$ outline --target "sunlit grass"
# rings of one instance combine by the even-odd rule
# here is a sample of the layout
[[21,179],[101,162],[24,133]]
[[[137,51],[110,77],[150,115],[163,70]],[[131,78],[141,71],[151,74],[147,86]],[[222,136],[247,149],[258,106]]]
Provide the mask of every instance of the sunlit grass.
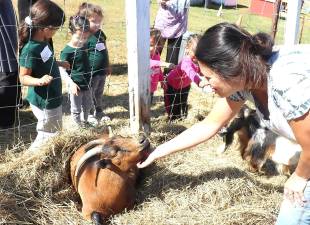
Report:
[[[246,164],[233,146],[221,155],[216,150],[221,141],[218,136],[209,141],[193,148],[192,151],[177,153],[159,161],[143,171],[142,180],[138,187],[137,204],[135,209],[110,218],[110,223],[117,225],[219,225],[257,225],[274,224],[281,200],[283,185],[286,177],[282,176],[270,177],[249,172]],[[64,133],[44,147],[45,155],[36,156],[28,153],[27,148],[35,135],[35,120],[30,109],[21,109],[19,115],[22,122],[18,129],[0,133],[0,144],[12,144],[0,157],[0,224],[31,224],[40,225],[91,224],[82,219],[78,202],[72,195],[72,189],[67,181],[67,175],[64,171],[69,159],[64,154],[94,136],[99,130],[78,131],[72,132],[69,104],[64,86]],[[112,75],[107,78],[104,94],[104,112],[113,119],[109,124],[116,134],[129,134],[129,106],[128,99],[126,30],[125,9],[125,1],[109,0],[88,0],[99,5],[104,9],[104,24],[102,28],[108,37],[107,42],[111,63],[115,66]],[[190,109],[188,119],[168,124],[163,104],[162,89],[158,90],[155,95],[155,101],[151,108],[151,119],[152,131],[150,137],[152,145],[156,146],[172,138],[207,115],[217,97],[211,94],[204,94],[192,87],[189,98]],[[253,33],[262,31],[271,32],[271,19],[248,13],[249,0],[238,0],[238,8],[224,8],[221,17],[217,16],[219,5],[212,5],[208,8],[198,7],[191,7],[189,19],[189,31],[202,32],[214,24],[225,21],[236,22],[240,15],[244,15],[241,26]],[[69,39],[68,28],[68,18],[76,12],[82,0],[55,0],[65,11],[67,19],[63,28],[57,32],[53,40],[57,57]],[[280,18],[276,44],[282,44],[285,20]],[[150,26],[153,25],[157,9],[156,0],[151,0]],[[310,43],[309,30],[309,19],[305,23],[302,43]]]

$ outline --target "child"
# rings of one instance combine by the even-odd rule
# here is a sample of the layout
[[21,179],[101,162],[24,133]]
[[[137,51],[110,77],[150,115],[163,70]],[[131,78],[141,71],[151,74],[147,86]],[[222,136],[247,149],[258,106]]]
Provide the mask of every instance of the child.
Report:
[[186,45],[185,52],[185,56],[176,67],[168,74],[167,79],[167,89],[165,95],[165,105],[168,116],[170,121],[173,120],[187,117],[188,107],[187,101],[192,81],[196,83],[200,87],[206,86],[206,82],[201,82],[201,79],[198,74],[200,71],[198,66],[196,63],[196,59],[194,54],[199,39],[199,35],[195,34],[190,36],[189,37]]
[[60,73],[55,59],[53,50],[48,41],[54,36],[59,27],[63,25],[65,18],[64,12],[58,5],[51,1],[47,0],[39,0],[31,8],[30,16],[26,17],[25,21],[20,28],[19,33],[20,45],[20,55],[19,59],[20,67],[20,72],[19,76],[21,84],[29,86],[28,90],[27,99],[29,102],[33,113],[38,120],[36,129],[38,133],[36,138],[30,148],[32,150],[36,150],[43,141],[50,137],[55,135],[57,131],[61,129],[62,125],[62,87]]
[[92,109],[90,117],[93,121],[94,119],[101,120],[109,120],[110,118],[104,115],[102,105],[102,99],[106,77],[106,75],[111,73],[108,54],[108,50],[106,44],[106,35],[101,29],[100,30],[103,18],[103,14],[102,10],[100,6],[89,3],[83,2],[79,8],[79,15],[85,17],[89,20],[90,24],[90,31],[92,35],[90,37],[87,44],[88,46],[89,60],[91,68],[92,76],[91,83],[93,98],[95,109]]
[[[89,21],[85,17],[79,16],[71,16],[69,23],[69,29],[72,35],[70,42],[64,48],[61,53],[61,59],[69,62],[71,66],[70,71],[70,76],[73,82],[70,82],[70,89],[71,115],[73,120],[78,127],[83,127],[88,125],[88,118],[89,112],[92,106],[92,102],[90,84],[90,79],[91,75],[86,43],[90,35],[89,28]],[[81,112],[83,112],[82,116],[84,120],[81,120]]]
[[157,45],[160,38],[160,31],[152,28],[150,31],[150,65],[152,73],[151,74],[151,82],[150,86],[151,100],[151,104],[153,101],[154,92],[157,90],[158,82],[161,81],[161,83],[164,79],[163,78],[163,74],[161,68],[162,67],[166,67],[172,69],[175,65],[171,63],[161,62],[160,59],[160,54],[158,50],[157,49]]

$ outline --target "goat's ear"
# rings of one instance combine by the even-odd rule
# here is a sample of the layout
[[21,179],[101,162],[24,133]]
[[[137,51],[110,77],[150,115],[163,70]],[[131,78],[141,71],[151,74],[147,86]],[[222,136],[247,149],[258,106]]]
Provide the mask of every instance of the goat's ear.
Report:
[[110,126],[105,126],[102,131],[103,136],[104,135],[108,135],[110,130]]
[[114,136],[111,126],[108,126],[108,129],[109,133],[108,133],[110,138]]
[[111,138],[114,134],[113,134],[111,126],[106,126],[108,127],[104,127],[104,128],[101,135],[100,134],[100,138],[107,139]]
[[111,159],[104,159],[97,161],[96,164],[97,167],[102,169],[109,168],[107,169],[111,168],[112,163]]

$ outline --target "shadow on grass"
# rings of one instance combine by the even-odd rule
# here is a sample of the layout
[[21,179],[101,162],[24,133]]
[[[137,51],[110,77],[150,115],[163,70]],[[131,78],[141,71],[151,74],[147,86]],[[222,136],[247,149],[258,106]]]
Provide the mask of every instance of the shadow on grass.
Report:
[[[224,6],[223,4],[223,9],[235,9],[248,8],[248,6],[239,4],[235,5],[237,6]],[[210,9],[217,10],[219,9],[221,5],[219,4],[212,3],[208,4],[207,8]]]
[[112,64],[111,66],[112,70],[112,74],[115,75],[120,75],[127,74],[128,72],[128,65],[126,64]]
[[30,143],[36,136],[36,127],[37,121],[30,108],[28,107],[24,107],[23,109],[19,110],[18,114],[18,118],[16,119],[15,126],[11,128],[5,129],[0,129],[0,152],[5,150],[8,149],[17,149],[20,144]]
[[[180,190],[186,187],[194,188],[204,183],[215,179],[222,180],[244,178],[251,183],[260,188],[267,191],[274,190],[279,193],[283,193],[283,187],[279,185],[275,185],[263,183],[256,180],[252,178],[249,174],[244,171],[237,168],[233,167],[222,168],[217,170],[211,170],[203,173],[197,176],[185,175],[178,174],[174,173],[167,169],[154,164],[142,170],[139,177],[138,188],[139,192],[137,200],[137,203],[140,204],[147,198],[156,196],[160,198],[164,193],[171,189]],[[147,182],[147,185],[144,183]]]
[[68,93],[63,93],[62,109],[62,113],[66,115],[70,115],[71,112],[70,111],[71,106],[70,105],[70,98]]

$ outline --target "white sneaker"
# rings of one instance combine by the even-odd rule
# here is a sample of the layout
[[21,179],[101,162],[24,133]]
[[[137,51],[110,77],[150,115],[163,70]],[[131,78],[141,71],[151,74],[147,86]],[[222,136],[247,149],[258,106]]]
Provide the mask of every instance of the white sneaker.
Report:
[[87,122],[94,126],[96,126],[100,123],[99,122],[93,115],[89,115],[88,117],[88,121]]
[[111,118],[107,116],[103,116],[100,121],[103,122],[111,121]]

